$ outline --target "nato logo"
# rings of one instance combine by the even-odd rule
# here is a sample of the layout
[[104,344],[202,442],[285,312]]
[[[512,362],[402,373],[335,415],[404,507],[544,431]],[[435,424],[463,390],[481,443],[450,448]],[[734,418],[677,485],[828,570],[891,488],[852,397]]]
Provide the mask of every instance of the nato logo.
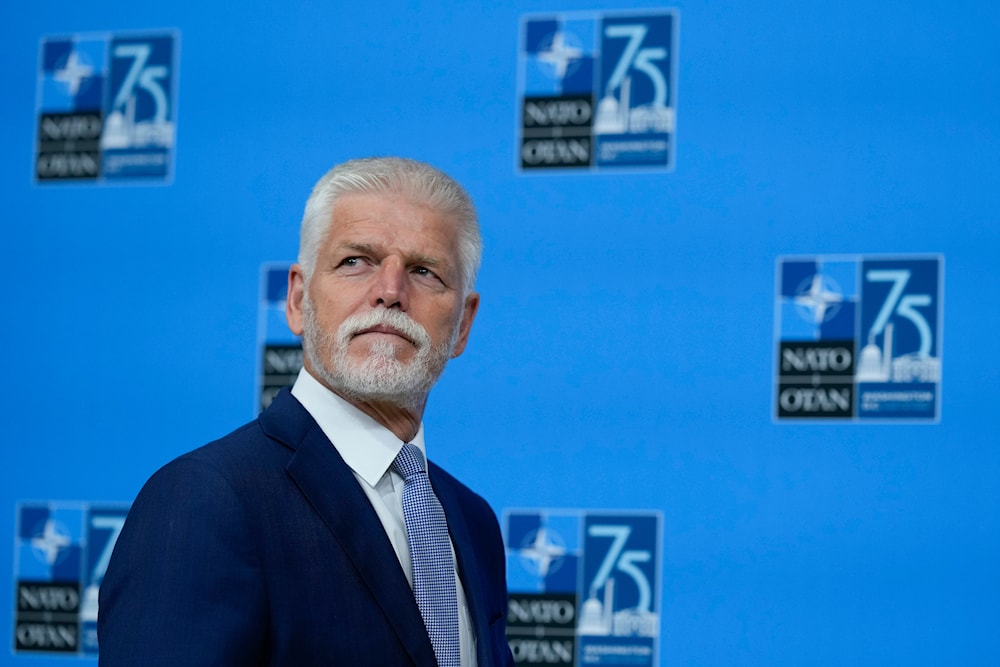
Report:
[[599,170],[617,168],[672,169],[676,107],[677,11],[663,10],[638,13],[608,13],[529,16],[522,19],[519,69],[521,106],[520,166],[522,170],[561,168]]
[[942,258],[936,257],[829,257],[783,258],[778,260],[776,412],[777,420],[812,419],[863,420],[938,420],[941,368],[940,351]]
[[41,42],[38,90],[38,117],[35,179],[39,182],[111,182],[127,180],[164,181],[172,174],[176,111],[176,35],[169,32],[149,34],[109,34],[43,38]]
[[617,513],[522,510],[504,513],[509,597],[508,614],[508,640],[517,663],[625,665],[656,665],[660,632],[659,596],[661,568],[659,514],[650,512]]
[[119,506],[94,507],[84,504],[48,503],[32,503],[18,505],[15,544],[15,578],[17,587],[15,609],[14,652],[97,655],[97,634],[98,592],[116,540],[124,524],[127,507]]

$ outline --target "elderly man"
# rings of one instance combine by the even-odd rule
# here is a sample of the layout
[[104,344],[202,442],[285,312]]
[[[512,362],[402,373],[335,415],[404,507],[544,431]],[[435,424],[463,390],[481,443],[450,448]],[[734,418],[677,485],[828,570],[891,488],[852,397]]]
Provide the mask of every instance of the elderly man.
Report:
[[506,594],[503,547],[496,519],[486,502],[436,465],[426,463],[422,417],[428,394],[449,359],[463,352],[480,300],[473,287],[482,251],[474,207],[464,190],[448,176],[426,164],[396,157],[350,161],[333,169],[316,184],[302,220],[299,262],[290,269],[286,317],[292,330],[303,337],[305,365],[291,391],[282,391],[258,419],[219,440],[179,458],[156,473],[139,493],[120,536],[100,591],[99,637],[101,666],[276,665],[291,667],[318,665],[510,665],[513,661],[505,637]]

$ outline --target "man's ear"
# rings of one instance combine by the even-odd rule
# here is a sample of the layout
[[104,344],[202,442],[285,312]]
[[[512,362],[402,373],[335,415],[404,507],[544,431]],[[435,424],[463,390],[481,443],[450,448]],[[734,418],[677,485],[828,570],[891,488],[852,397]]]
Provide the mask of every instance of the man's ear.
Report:
[[289,269],[288,284],[288,290],[286,302],[286,317],[289,328],[295,334],[301,336],[304,330],[303,323],[303,304],[306,286],[305,276],[301,266],[296,263]]
[[458,357],[464,350],[467,344],[472,325],[479,307],[480,297],[479,293],[473,292],[467,296],[463,305],[462,317],[459,336],[452,354],[452,358]]

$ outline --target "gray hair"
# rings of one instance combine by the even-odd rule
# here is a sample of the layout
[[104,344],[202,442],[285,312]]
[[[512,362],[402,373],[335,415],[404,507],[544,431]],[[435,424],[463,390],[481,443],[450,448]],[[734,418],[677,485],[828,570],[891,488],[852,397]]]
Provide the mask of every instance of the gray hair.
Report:
[[298,262],[302,268],[307,283],[311,280],[320,248],[332,225],[333,209],[339,196],[351,194],[403,194],[431,207],[440,214],[454,218],[457,222],[459,260],[464,292],[472,292],[481,261],[482,243],[474,204],[464,188],[448,175],[428,164],[406,158],[381,157],[350,160],[331,169],[316,184],[306,204],[301,224]]

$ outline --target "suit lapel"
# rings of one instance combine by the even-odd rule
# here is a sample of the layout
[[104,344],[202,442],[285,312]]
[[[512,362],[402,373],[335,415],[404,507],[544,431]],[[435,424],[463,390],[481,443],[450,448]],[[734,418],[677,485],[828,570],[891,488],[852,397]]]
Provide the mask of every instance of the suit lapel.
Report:
[[411,590],[390,542],[381,529],[380,520],[350,469],[316,423],[304,408],[286,392],[281,392],[261,418],[261,423],[268,435],[282,441],[294,450],[286,470],[350,559],[401,641],[417,664],[435,664],[434,654]]
[[475,634],[477,638],[477,658],[479,667],[490,667],[493,663],[489,645],[490,633],[488,614],[481,578],[473,545],[471,532],[453,488],[450,484],[443,483],[441,476],[434,476],[434,465],[431,463],[430,470],[432,484],[445,512],[449,529],[456,555],[458,569],[463,585]]

